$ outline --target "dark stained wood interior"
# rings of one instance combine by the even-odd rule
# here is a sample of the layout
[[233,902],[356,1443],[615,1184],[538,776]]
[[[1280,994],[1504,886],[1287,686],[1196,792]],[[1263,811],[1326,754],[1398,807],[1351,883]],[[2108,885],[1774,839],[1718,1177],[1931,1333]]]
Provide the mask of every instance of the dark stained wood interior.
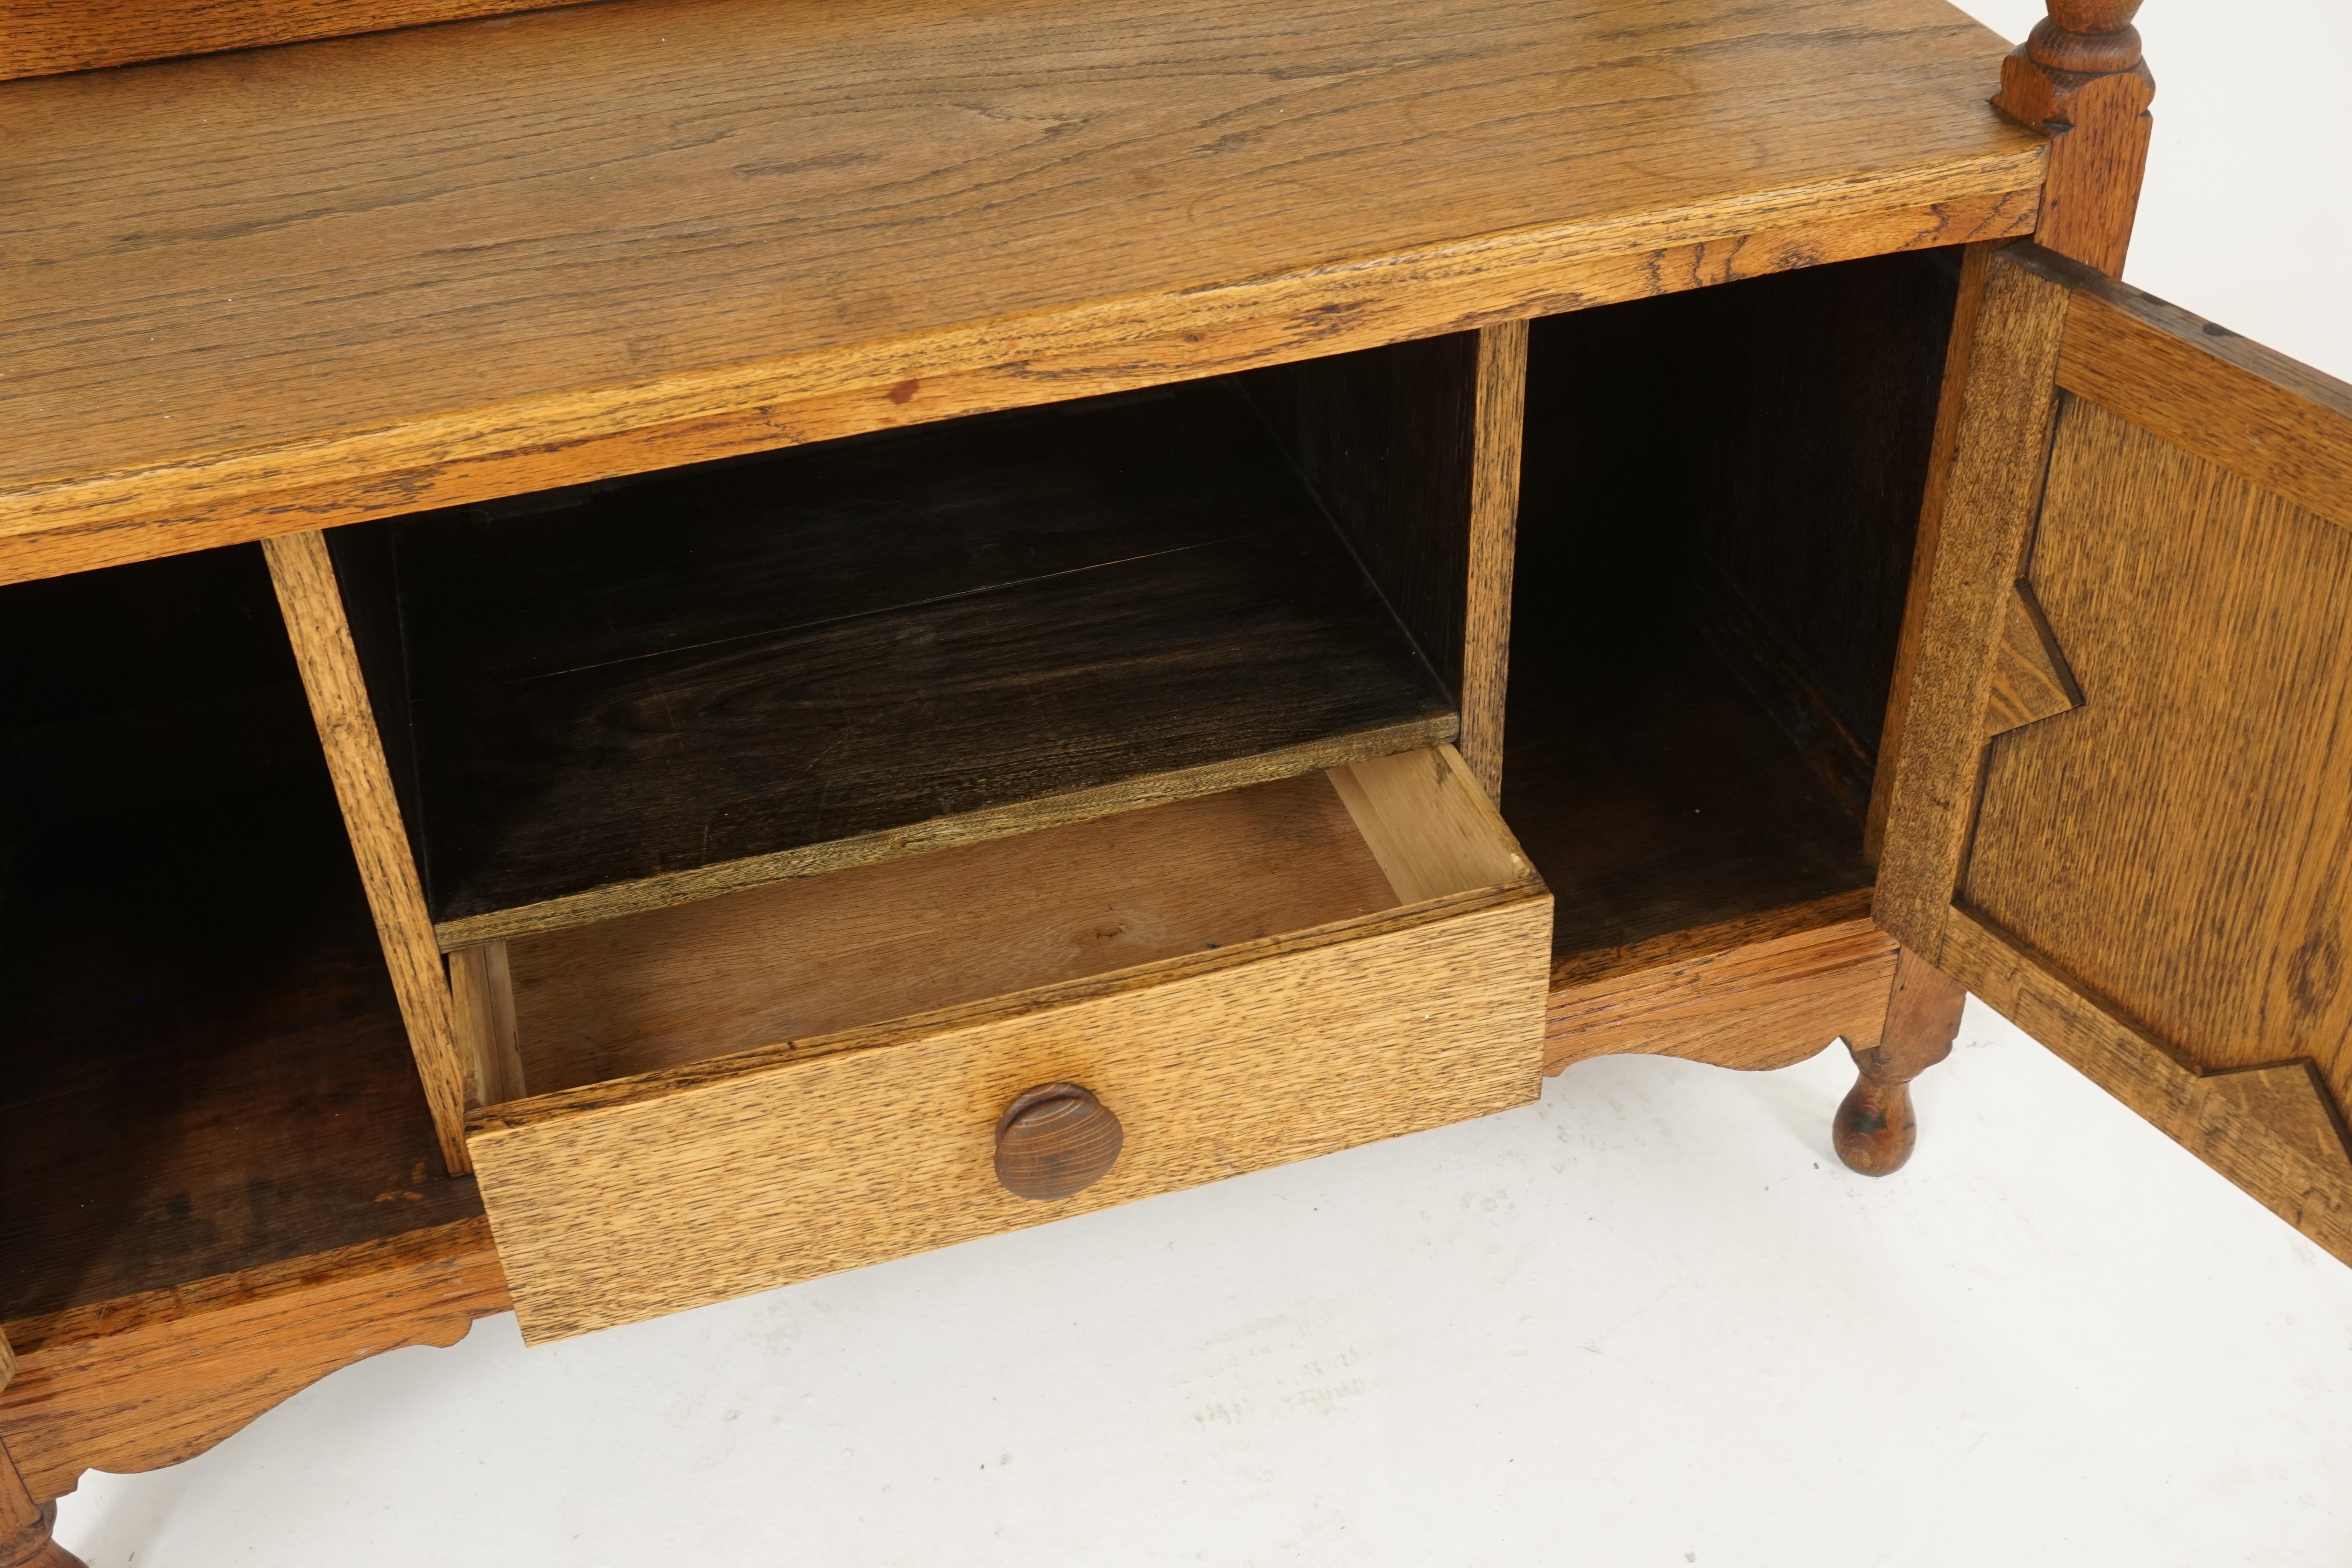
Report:
[[622,884],[1403,725],[1450,725],[1448,694],[1268,432],[1228,382],[1213,382],[890,432],[567,492],[362,526],[337,553],[356,626],[381,620],[387,575],[364,567],[369,531],[393,539],[404,665],[362,639],[386,729],[401,727],[386,695],[406,684],[428,900],[437,922],[462,920]]
[[1538,321],[1533,332],[1502,808],[1556,894],[1555,952],[1565,962],[1667,935],[1869,887],[1862,826],[1899,627],[1958,270],[1946,254],[1876,258]]
[[257,547],[238,548],[7,589],[0,597],[0,741],[11,780],[0,905],[0,1321],[73,1307],[379,1238],[479,1212],[472,1183],[436,1178],[436,1145],[376,940]]

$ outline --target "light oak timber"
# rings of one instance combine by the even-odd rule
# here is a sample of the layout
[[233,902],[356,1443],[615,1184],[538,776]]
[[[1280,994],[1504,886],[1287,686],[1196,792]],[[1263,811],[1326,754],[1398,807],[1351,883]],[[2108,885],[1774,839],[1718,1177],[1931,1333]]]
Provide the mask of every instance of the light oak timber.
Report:
[[454,1175],[470,1171],[462,1133],[467,1090],[467,1068],[458,1047],[446,979],[331,562],[323,537],[314,531],[278,536],[264,542],[269,568],[341,809],[446,1164]]
[[[1421,1129],[1533,1099],[1538,1084],[1550,900],[1458,756],[1441,752],[1354,764],[1328,787],[1305,779],[1264,786],[1247,809],[1286,816],[1310,836],[1338,825],[1317,801],[1337,788],[1364,836],[1319,924],[1202,943],[1106,973],[1083,945],[1006,946],[1002,977],[1045,981],[997,995],[949,981],[946,1005],[895,1017],[926,982],[893,970],[862,999],[882,1015],[816,1036],[771,1035],[757,1047],[695,1058],[743,1037],[741,991],[768,990],[771,1026],[793,1027],[799,953],[742,964],[805,924],[777,925],[768,889],[731,912],[749,938],[688,988],[661,984],[661,966],[701,947],[635,933],[655,966],[620,974],[676,1017],[629,1060],[608,1047],[629,1008],[560,987],[534,995],[540,958],[524,945],[515,954],[522,1040],[531,1083],[577,1084],[477,1112],[468,1126],[483,1190],[528,1339],[555,1338]],[[1006,1192],[992,1163],[1002,1117],[1024,1092],[1057,1083],[1081,1086],[1117,1116],[1124,1140],[1108,1175],[1055,1204]],[[1050,834],[917,863],[873,868],[857,889],[883,926],[920,918],[940,873],[977,868],[1050,934],[1070,861]],[[1186,859],[1217,860],[1234,829],[1213,801],[1162,807],[1159,839],[1127,834],[1125,876],[1156,897],[1163,856],[1178,879],[1175,907],[1230,886],[1215,870],[1188,890]],[[586,1084],[578,1065],[540,1062],[541,1037],[583,1040],[600,1069],[675,1063]],[[1070,900],[1121,924],[1124,900],[1081,886]],[[1115,831],[1105,822],[1070,831],[1098,850]],[[646,920],[709,921],[708,905]],[[1394,883],[1390,899],[1363,885],[1367,869]],[[598,944],[598,929],[543,942]],[[705,1026],[703,1000],[734,1020]]]
[[508,943],[499,941],[455,951],[447,956],[455,1035],[467,1078],[468,1108],[522,1097],[525,1092]]
[[1927,605],[1965,394],[1971,371],[1988,268],[2001,242],[1987,241],[1966,246],[1939,395],[1927,473],[1906,587],[1905,606],[1865,820],[1864,856],[1874,866],[1880,860],[1917,666],[1920,639],[1926,631]]
[[[788,1047],[524,1101],[478,1115],[470,1129],[477,1167],[527,1342],[538,1343],[1524,1104],[1538,1095],[1549,900],[1538,885],[1465,893],[1402,911],[810,1043],[820,1055]],[[992,1130],[1004,1106],[1030,1085],[1082,1082],[1118,1111],[1127,1134],[1119,1163],[1099,1182],[1061,1204],[1038,1204],[1003,1192],[992,1171]]]
[[[677,6],[595,5],[7,85],[18,174],[0,215],[25,258],[0,281],[0,348],[12,363],[0,471],[0,574],[20,576],[530,489],[905,422],[1326,353],[1846,257],[2026,232],[2036,219],[2043,145],[1982,105],[1995,40],[1935,0],[1780,0],[1770,25],[1695,0],[1462,8],[1431,0],[1335,0],[1309,14],[1129,0],[970,16],[927,8],[712,0]],[[225,231],[194,216],[228,207],[242,220]]]
[[1513,576],[1522,448],[1524,443],[1528,323],[1518,320],[1482,328],[1478,336],[1471,459],[1472,474],[1462,679],[1458,692],[1462,717],[1459,748],[1465,763],[1492,800],[1501,795]]
[[1458,718],[1450,712],[1212,763],[1122,780],[1115,784],[1032,799],[800,848],[609,886],[584,893],[444,922],[433,928],[443,949],[553,931],[742,890],[782,879],[828,875],[885,861],[1068,826],[1105,816],[1135,811],[1449,741],[1458,731]]
[[2073,978],[2056,973],[1999,930],[1958,910],[1948,928],[1939,964],[2000,1013],[2336,1257],[2352,1263],[2352,1163],[2341,1125],[2310,1062],[2298,1060],[2257,1067],[2200,1071],[2127,1019],[2086,996]]
[[1957,389],[1948,376],[1947,400],[1958,402],[1944,470],[1929,480],[1936,527],[1923,530],[1914,582],[1928,582],[1904,640],[1915,650],[1902,726],[1892,771],[1874,916],[1897,941],[1934,958],[1974,816],[1982,752],[1982,729],[1999,642],[2033,520],[2041,505],[2045,456],[2057,413],[2056,366],[2070,300],[2066,284],[2011,249],[1987,261],[1980,300],[1962,311],[1968,343],[1956,351]]
[[2126,284],[2075,272],[2063,274],[2076,289],[2056,374],[2060,386],[2342,527],[2352,528],[2352,386]]
[[395,1237],[10,1323],[20,1354],[20,1375],[0,1396],[0,1433],[37,1498],[50,1499],[71,1490],[84,1468],[132,1472],[177,1463],[226,1438],[275,1405],[341,1366],[402,1345],[454,1345],[476,1319],[508,1308],[503,1279],[486,1224],[478,1217]]
[[2352,531],[2078,398],[2062,414],[2028,576],[2090,700],[2068,718],[2003,735],[1988,749],[1969,854],[1952,898],[2206,1068],[2250,1067],[2308,1055],[2352,1101],[2352,994],[2339,956],[2352,950],[2352,740],[2341,720],[2352,707]]
[[2080,707],[2084,700],[2030,589],[2022,582],[2013,586],[1996,655],[1981,732],[1986,740]]
[[[2042,417],[1972,453],[1964,423],[1922,646],[1950,662],[1921,660],[1874,908],[1905,944],[2000,1005],[1990,984],[2075,1037],[2062,1052],[2341,1254],[2341,1107],[2352,1094],[2352,995],[2339,973],[2352,931],[2342,888],[2352,859],[2352,757],[2338,718],[2352,692],[2352,490],[2342,479],[2352,391],[2034,246],[1993,258],[1976,335],[2030,342],[2030,355],[1977,362],[1989,384],[2025,360],[2051,390]],[[2058,652],[2045,683],[2078,687],[2084,701],[2062,721],[2004,730],[2003,670],[2015,674],[2021,644]],[[1955,546],[1958,499],[1970,483],[1999,502],[1975,511],[1963,555]],[[2175,1079],[2142,1059],[2153,1050],[2175,1066]]]
[[0,0],[0,79],[90,69],[210,52],[258,47],[548,7],[568,0]]
[[2010,117],[2053,137],[2043,208],[2035,242],[2113,277],[2124,270],[2152,132],[2151,103],[2156,90],[2133,20],[2141,0],[2048,0],[2048,16],[2002,63],[2001,87],[1993,105]]
[[1536,874],[1479,781],[1455,747],[1441,746],[1364,761],[1326,773],[1401,903],[1412,905],[1472,889],[1531,880]]
[[524,1081],[540,1095],[907,1016],[1390,910],[1399,898],[1330,782],[1313,773],[1041,831],[783,883],[514,942],[509,948]]
[[13,1347],[5,1331],[5,1328],[0,1328],[0,1390],[5,1390],[7,1384],[13,1380],[16,1368],[16,1362]]

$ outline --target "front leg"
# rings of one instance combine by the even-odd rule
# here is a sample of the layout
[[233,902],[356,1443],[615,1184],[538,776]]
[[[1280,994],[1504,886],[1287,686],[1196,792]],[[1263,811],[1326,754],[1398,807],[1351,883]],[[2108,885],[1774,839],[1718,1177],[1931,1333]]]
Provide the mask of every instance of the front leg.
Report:
[[1853,1170],[1874,1176],[1888,1175],[1906,1163],[1916,1142],[1916,1124],[1909,1092],[1909,1081],[1949,1055],[1967,994],[1962,987],[1906,948],[1899,955],[1883,1027],[1876,1044],[1849,1046],[1860,1077],[1835,1115],[1833,1143],[1839,1157]]
[[0,1568],[87,1568],[82,1560],[56,1543],[51,1534],[56,1514],[55,1503],[35,1501],[4,1446],[0,1446]]

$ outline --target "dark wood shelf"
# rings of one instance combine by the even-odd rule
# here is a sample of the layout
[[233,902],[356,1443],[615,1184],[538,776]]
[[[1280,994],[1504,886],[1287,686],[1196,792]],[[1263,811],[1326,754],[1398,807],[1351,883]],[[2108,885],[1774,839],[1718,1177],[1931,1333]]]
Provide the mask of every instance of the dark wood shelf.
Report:
[[[404,776],[432,913],[445,947],[548,929],[770,880],[1194,795],[1453,738],[1453,701],[1250,406],[1229,383],[1218,381],[885,433],[565,494],[368,525],[337,539],[338,563],[379,698],[396,772]],[[400,649],[375,634],[396,591]]]
[[0,1322],[66,1310],[385,1238],[480,1213],[472,1181],[441,1178],[437,1146],[348,843],[255,546],[10,589],[0,611],[9,658],[0,702]]

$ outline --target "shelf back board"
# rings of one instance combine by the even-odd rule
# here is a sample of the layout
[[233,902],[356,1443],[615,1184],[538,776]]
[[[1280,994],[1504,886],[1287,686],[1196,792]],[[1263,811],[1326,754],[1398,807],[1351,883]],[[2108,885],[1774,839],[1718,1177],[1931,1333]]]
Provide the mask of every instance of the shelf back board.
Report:
[[2,84],[11,174],[1,189],[0,581],[509,494],[876,427],[1290,360],[1838,258],[2023,232],[2035,223],[2045,144],[1987,106],[2002,44],[1940,0],[1328,0],[1274,9],[1241,0],[1021,0],[962,8],[866,0],[626,0]]

